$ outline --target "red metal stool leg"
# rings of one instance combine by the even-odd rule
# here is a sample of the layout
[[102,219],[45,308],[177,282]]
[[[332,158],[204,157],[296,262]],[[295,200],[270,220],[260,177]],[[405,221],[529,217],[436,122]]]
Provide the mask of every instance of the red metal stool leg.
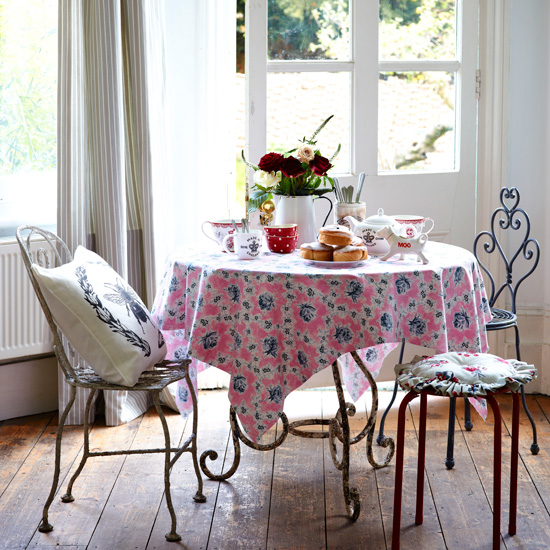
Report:
[[510,493],[509,510],[509,527],[508,532],[511,536],[516,534],[517,499],[518,464],[519,442],[519,427],[520,405],[520,401],[518,393],[516,392],[512,394],[513,398],[512,434],[511,461]]
[[419,395],[411,390],[405,397],[400,405],[398,413],[398,427],[396,447],[395,485],[394,492],[393,519],[392,546],[392,550],[399,550],[400,546],[400,527],[401,519],[402,497],[403,474],[404,454],[405,419],[407,404]]
[[420,418],[419,429],[418,457],[417,472],[417,484],[416,507],[415,524],[420,525],[423,523],[423,508],[424,486],[425,457],[426,437],[427,394],[421,394]]
[[490,405],[493,412],[494,420],[494,449],[493,498],[493,550],[498,550],[500,547],[500,526],[501,504],[501,448],[502,426],[501,416],[498,404],[493,395],[487,395],[486,398]]

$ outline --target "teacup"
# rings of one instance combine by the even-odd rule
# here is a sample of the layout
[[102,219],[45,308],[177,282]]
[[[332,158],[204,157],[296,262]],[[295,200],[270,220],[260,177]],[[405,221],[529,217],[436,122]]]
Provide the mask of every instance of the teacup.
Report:
[[298,224],[283,224],[281,225],[273,225],[264,227],[264,232],[266,236],[291,237],[296,237]]
[[267,246],[270,251],[276,253],[283,254],[287,254],[293,252],[296,248],[298,238],[297,234],[293,236],[286,236],[266,235]]
[[[242,233],[243,232],[238,232],[231,234],[225,236],[222,242],[222,246],[226,252],[236,252],[238,259],[248,260],[255,259],[259,257],[261,251],[263,234],[260,230],[251,230],[253,231]],[[230,239],[234,241],[234,251],[229,248],[228,242]]]
[[[408,238],[413,237],[421,233],[428,234],[434,227],[434,220],[429,217],[425,217],[417,215],[395,215],[391,217],[400,225],[404,227],[404,232]],[[428,225],[429,229],[426,229],[426,225]]]
[[[206,237],[215,242],[225,251],[225,250],[222,244],[225,237],[235,231],[232,220],[228,219],[222,219],[224,220],[208,221],[203,222],[201,228]],[[204,229],[206,224],[210,224],[212,235]],[[239,230],[241,230],[242,226],[241,222],[235,222]],[[233,251],[231,242],[229,242],[229,248],[231,252]]]

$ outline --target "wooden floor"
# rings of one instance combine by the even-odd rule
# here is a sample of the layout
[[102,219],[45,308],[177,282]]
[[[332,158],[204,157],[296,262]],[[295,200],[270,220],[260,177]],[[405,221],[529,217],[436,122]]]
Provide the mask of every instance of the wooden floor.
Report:
[[[75,485],[75,502],[66,505],[56,497],[49,516],[56,529],[48,535],[36,531],[51,481],[57,414],[49,413],[0,422],[0,548],[82,549],[284,549],[385,549],[391,547],[394,465],[375,471],[366,461],[364,441],[352,448],[352,484],[360,491],[362,512],[355,524],[346,518],[339,473],[332,464],[327,440],[290,437],[276,451],[260,452],[244,447],[240,467],[228,483],[205,480],[206,503],[198,504],[191,499],[196,487],[189,455],[184,455],[172,471],[172,493],[183,543],[166,543],[169,520],[163,497],[162,456],[156,455],[99,458],[91,459]],[[444,468],[448,400],[434,397],[429,402],[424,525],[414,526],[416,435],[419,400],[413,401],[407,420],[402,540],[403,549],[491,549],[492,455],[492,418],[485,423],[475,414],[473,432],[457,430],[454,471]],[[550,423],[550,397],[528,396],[528,402],[538,426],[541,451],[537,457],[529,453],[530,434],[523,414],[520,450],[518,532],[513,538],[507,535],[508,488],[511,400],[505,397],[499,399],[505,425],[503,441],[503,530],[501,548],[550,549]],[[220,471],[229,441],[228,403],[225,391],[206,391],[200,395],[199,451],[211,448],[219,451],[220,459],[211,464],[212,470]],[[116,445],[120,448],[144,445],[161,446],[162,434],[153,408],[146,415],[118,428],[106,428],[99,419],[94,426],[92,447]],[[284,407],[290,419],[329,417],[337,407],[334,391],[304,391],[291,394]],[[82,443],[80,427],[68,427],[64,436],[63,485],[76,466]],[[170,411],[167,415],[175,441],[187,436],[191,425]],[[353,430],[359,430],[366,416],[367,399],[358,404],[358,413],[352,420]],[[395,434],[397,410],[396,404],[387,420],[387,433]],[[389,401],[389,392],[381,392],[381,408]],[[459,404],[457,415],[462,420],[463,409]],[[232,451],[229,446],[226,468]]]

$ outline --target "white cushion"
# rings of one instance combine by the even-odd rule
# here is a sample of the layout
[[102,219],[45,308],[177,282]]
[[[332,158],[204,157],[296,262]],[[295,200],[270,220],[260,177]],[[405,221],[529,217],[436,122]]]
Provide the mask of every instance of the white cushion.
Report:
[[473,397],[482,396],[506,387],[513,391],[517,391],[521,385],[528,383],[537,375],[536,368],[532,365],[513,359],[506,360],[490,354],[479,354],[450,352],[425,358],[415,357],[411,363],[396,365],[395,370],[399,385],[406,390],[414,390],[418,392],[428,389],[440,395]]
[[107,382],[128,386],[134,386],[141,373],[163,359],[166,354],[166,347],[162,335],[145,306],[132,288],[98,255],[82,247],[77,247],[73,261],[57,268],[47,269],[33,264],[33,270],[55,321],[80,356]]

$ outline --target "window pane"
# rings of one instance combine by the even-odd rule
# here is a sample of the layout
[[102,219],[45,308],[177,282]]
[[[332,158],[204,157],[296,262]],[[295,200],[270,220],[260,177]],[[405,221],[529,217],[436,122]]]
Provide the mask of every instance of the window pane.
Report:
[[[304,138],[309,139],[320,124],[331,115],[335,115],[316,137],[317,146],[322,155],[330,159],[341,143],[341,151],[333,162],[334,167],[330,174],[350,172],[350,98],[351,84],[350,73],[341,72],[337,73],[267,73],[267,142],[268,151],[281,152],[289,151],[298,145],[298,141]],[[258,162],[258,158],[252,162]]]
[[339,60],[348,60],[350,56],[349,23],[349,0],[325,0],[321,2],[317,0],[268,0],[268,60],[303,60],[307,59],[320,60],[334,59]]
[[384,60],[395,59],[403,60],[420,59],[456,59],[456,0],[380,0],[379,49],[379,57]]
[[0,220],[7,221],[0,229],[0,235],[7,233],[13,234],[12,226],[20,222],[48,225],[55,223],[56,181],[56,101],[57,67],[57,0],[1,0],[0,5]]
[[443,72],[405,72],[401,73],[381,73],[379,81],[378,166],[380,171],[409,170],[447,171],[455,169],[455,74]]

